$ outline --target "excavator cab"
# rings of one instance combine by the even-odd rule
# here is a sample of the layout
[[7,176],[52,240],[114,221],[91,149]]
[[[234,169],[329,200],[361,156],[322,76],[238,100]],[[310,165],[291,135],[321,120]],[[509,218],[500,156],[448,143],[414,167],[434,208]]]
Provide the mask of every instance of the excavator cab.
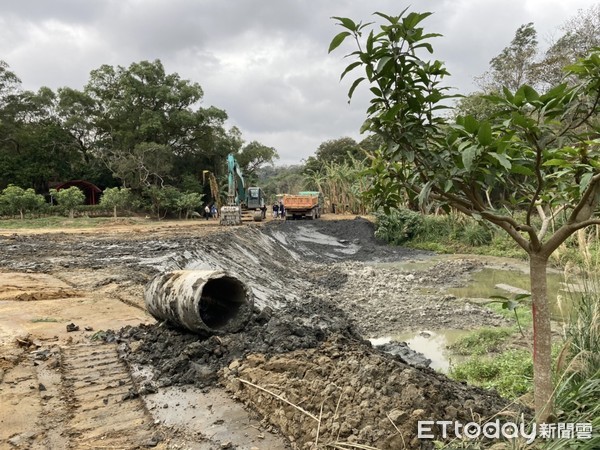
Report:
[[250,210],[254,210],[263,208],[265,204],[264,195],[262,189],[259,187],[249,187],[247,196],[246,201],[247,199],[247,208]]

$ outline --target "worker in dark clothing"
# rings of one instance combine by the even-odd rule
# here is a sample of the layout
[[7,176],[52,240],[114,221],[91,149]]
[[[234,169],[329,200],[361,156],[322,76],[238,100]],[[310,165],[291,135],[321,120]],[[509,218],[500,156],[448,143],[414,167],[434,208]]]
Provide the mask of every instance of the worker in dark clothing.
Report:
[[273,212],[273,218],[278,218],[279,212],[279,205],[276,203],[274,203],[272,208]]
[[280,202],[279,207],[279,216],[283,219],[285,219],[285,208],[282,202],[281,204]]

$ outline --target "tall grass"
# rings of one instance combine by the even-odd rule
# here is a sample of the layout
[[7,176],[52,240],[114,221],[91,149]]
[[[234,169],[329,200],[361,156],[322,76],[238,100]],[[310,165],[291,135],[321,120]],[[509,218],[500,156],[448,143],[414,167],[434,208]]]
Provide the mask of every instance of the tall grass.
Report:
[[598,271],[580,273],[578,286],[583,289],[583,293],[571,292],[573,306],[569,312],[565,328],[565,346],[557,364],[557,370],[560,375],[556,390],[557,421],[568,423],[591,423],[594,431],[591,439],[581,440],[559,439],[549,442],[546,448],[551,450],[566,449],[574,449],[587,450],[600,449],[600,283],[597,275]]

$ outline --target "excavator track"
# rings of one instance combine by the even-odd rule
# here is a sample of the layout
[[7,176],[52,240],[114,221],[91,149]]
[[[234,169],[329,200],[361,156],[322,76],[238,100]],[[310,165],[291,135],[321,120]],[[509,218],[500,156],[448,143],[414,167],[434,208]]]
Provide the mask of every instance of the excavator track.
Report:
[[153,421],[142,400],[138,396],[128,368],[119,357],[116,345],[112,344],[91,344],[67,346],[61,349],[63,388],[67,394],[71,415],[67,428],[70,449],[104,448],[119,449],[131,448],[133,441],[140,445],[153,439]]

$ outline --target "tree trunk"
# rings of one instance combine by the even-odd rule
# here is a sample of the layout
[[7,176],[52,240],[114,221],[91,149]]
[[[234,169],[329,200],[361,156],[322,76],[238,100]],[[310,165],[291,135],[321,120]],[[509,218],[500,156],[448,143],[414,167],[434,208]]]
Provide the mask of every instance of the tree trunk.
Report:
[[116,219],[117,219],[117,207],[115,204],[113,207],[113,218]]
[[546,273],[548,257],[537,254],[530,254],[530,276],[532,300],[533,326],[533,353],[534,375],[534,394],[535,410],[538,424],[546,422],[553,410],[553,392],[551,346],[551,324],[550,307],[547,296],[547,273]]

